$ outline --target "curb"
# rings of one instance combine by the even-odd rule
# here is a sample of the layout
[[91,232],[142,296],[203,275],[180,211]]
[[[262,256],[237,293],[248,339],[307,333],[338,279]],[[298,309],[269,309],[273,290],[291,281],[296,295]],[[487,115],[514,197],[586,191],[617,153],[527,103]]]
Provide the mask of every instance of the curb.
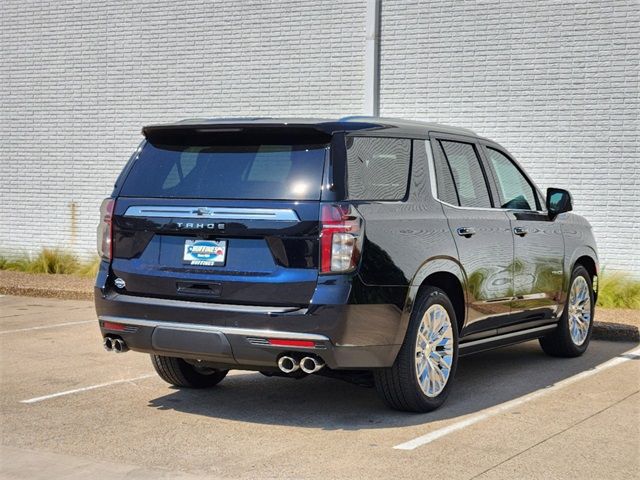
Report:
[[612,341],[627,341],[640,342],[640,329],[636,326],[626,324],[602,322],[595,321],[592,332],[592,339]]

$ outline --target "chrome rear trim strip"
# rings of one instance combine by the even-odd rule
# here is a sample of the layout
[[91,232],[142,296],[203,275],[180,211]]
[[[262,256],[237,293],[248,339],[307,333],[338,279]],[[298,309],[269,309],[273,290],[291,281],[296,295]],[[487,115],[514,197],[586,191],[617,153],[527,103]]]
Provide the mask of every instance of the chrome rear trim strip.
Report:
[[528,334],[550,330],[557,328],[557,322],[552,324],[543,326],[530,329],[517,331],[495,336],[488,337],[477,340],[464,343],[460,343],[459,348],[461,349],[483,344],[488,343],[499,341],[504,339],[515,338],[520,336],[524,336]]
[[251,337],[272,338],[329,342],[329,338],[323,335],[273,330],[251,329],[231,327],[216,326],[200,324],[158,321],[124,317],[112,316],[99,316],[99,320],[127,325],[132,325],[142,327],[158,327],[181,330],[222,333],[226,335],[235,335]]
[[129,206],[123,216],[130,217],[157,218],[185,218],[204,219],[227,220],[259,220],[282,221],[300,221],[296,212],[292,209],[247,208],[233,207],[207,207],[185,206]]
[[108,298],[109,300],[146,305],[188,308],[214,311],[233,312],[255,314],[282,314],[293,313],[302,315],[307,313],[307,308],[294,307],[262,306],[244,305],[202,302],[136,296],[113,293]]

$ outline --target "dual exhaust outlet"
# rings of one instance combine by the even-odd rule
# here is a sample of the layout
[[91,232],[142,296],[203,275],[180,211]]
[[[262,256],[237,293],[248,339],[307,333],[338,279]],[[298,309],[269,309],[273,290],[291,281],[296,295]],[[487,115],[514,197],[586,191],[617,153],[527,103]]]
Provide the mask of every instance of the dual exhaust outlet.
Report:
[[103,345],[106,351],[118,353],[123,353],[129,350],[128,346],[126,344],[122,339],[109,337],[104,337],[103,341]]
[[321,359],[313,357],[307,356],[298,361],[297,359],[291,356],[285,355],[278,359],[278,367],[282,372],[287,374],[295,372],[299,369],[303,372],[309,374],[315,373],[323,368],[325,364]]

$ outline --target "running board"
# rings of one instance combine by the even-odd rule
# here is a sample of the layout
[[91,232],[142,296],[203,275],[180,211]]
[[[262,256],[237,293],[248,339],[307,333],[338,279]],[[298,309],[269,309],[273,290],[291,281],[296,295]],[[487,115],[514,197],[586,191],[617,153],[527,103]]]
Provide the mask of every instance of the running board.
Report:
[[462,343],[459,346],[459,352],[460,356],[466,355],[526,341],[538,338],[543,336],[547,333],[557,328],[557,323],[551,324],[529,329],[512,332],[507,333]]

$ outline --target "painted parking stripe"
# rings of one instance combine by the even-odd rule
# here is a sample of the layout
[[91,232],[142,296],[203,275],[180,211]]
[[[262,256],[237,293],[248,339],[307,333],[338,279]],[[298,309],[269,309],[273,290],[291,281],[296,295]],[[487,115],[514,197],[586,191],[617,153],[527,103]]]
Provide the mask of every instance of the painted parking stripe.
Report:
[[521,397],[490,408],[473,415],[467,418],[395,446],[392,448],[400,450],[412,450],[430,443],[454,432],[458,431],[526,403],[541,397],[551,392],[559,390],[569,385],[626,362],[630,360],[640,360],[640,348],[635,348],[620,355],[591,369],[575,375]]
[[35,330],[39,330],[53,328],[90,323],[97,323],[97,320],[87,320],[85,321],[69,322],[50,325],[39,326],[26,328],[16,329],[10,330],[0,331],[0,334],[5,334],[23,332]]
[[155,374],[149,374],[127,379],[123,379],[89,386],[71,390],[64,391],[20,401],[20,403],[29,404],[37,403],[43,401],[59,397],[73,394],[97,389],[119,384],[133,382],[139,380],[146,379],[155,376]]

